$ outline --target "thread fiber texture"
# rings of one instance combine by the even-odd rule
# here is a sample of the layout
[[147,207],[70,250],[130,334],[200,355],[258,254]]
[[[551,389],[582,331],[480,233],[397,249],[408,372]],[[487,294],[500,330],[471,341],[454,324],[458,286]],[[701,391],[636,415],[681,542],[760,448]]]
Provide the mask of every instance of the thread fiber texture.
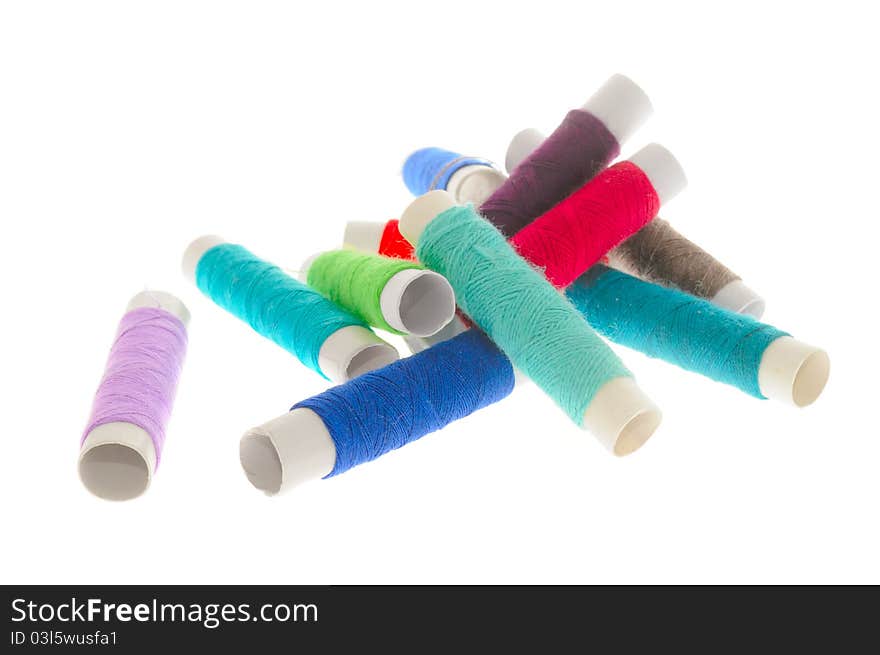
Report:
[[255,256],[242,246],[233,244],[221,244],[208,250],[199,261],[196,271],[196,283],[199,289],[217,304],[250,325],[254,330],[296,356],[305,365],[326,377],[319,367],[318,356],[324,341],[339,329],[350,326],[366,326],[363,320],[348,312],[306,285],[282,272],[279,268]]
[[396,219],[391,219],[386,224],[381,237],[378,252],[378,254],[388,257],[407,260],[415,260],[414,248],[404,236],[399,232],[399,221]]
[[424,267],[413,262],[349,250],[338,250],[323,253],[312,262],[308,272],[308,284],[338,305],[361,317],[370,325],[398,334],[404,333],[390,326],[381,312],[380,297],[385,286],[394,275],[404,270],[412,269],[423,270]]
[[685,293],[646,282],[621,272],[599,265],[569,288],[566,295],[597,331],[613,341],[718,381],[734,386],[755,397],[763,398],[758,383],[758,372],[764,351],[773,341],[788,334],[745,315],[737,314]]
[[116,337],[110,351],[104,374],[95,396],[91,414],[81,442],[98,426],[116,422],[130,423],[139,427],[149,434],[154,446],[158,464],[165,439],[165,431],[170,417],[187,345],[186,327],[177,317],[161,309],[143,307],[127,312],[120,321]]
[[534,151],[513,170],[509,177],[480,207],[480,212],[506,236],[511,236],[591,179],[619,154],[619,144],[613,135],[600,120],[587,111],[576,109],[570,111],[558,128]]
[[652,222],[630,237],[609,253],[609,261],[613,266],[645,280],[666,286],[676,287],[686,292],[702,298],[712,299],[726,285],[741,278],[708,253],[676,231],[667,221],[656,217]]
[[612,248],[650,222],[660,209],[660,201],[649,179],[639,167],[625,160],[601,172],[593,179],[512,237],[510,243],[522,257],[544,270],[546,278],[556,287],[564,288],[595,264]]
[[620,361],[569,303],[537,271],[517,255],[500,232],[477,214],[471,206],[450,208],[436,216],[423,231],[417,247],[417,258],[428,267],[444,275],[453,287],[460,307],[507,355],[513,364],[536,382],[579,425],[595,393],[610,379],[631,375]]
[[441,189],[445,190],[453,174],[463,167],[473,165],[492,166],[491,162],[483,158],[464,156],[456,152],[434,147],[427,147],[415,151],[406,160],[403,167],[403,175],[405,184],[413,195],[419,196],[432,190]]
[[413,441],[477,410],[500,400],[510,394],[514,385],[514,373],[509,361],[483,333],[472,329],[410,357],[400,360],[381,369],[367,373],[293,406],[309,408],[319,415],[325,424],[336,446],[336,463],[328,478]]

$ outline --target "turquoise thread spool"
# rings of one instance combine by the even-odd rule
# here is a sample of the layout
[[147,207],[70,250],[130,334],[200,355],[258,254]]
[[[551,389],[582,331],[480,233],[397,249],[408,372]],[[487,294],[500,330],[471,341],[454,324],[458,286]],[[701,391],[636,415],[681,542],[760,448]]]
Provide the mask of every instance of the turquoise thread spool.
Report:
[[[279,269],[247,252],[247,262],[250,267],[259,269],[261,275],[271,275],[284,286],[283,298],[266,301],[255,298],[238,298],[242,292],[246,293],[247,280],[233,278],[239,274],[232,270],[220,270],[219,292],[215,295],[207,294],[218,304],[248,323],[257,331],[295,355],[305,364],[335,382],[344,382],[363,373],[382,367],[398,359],[397,351],[367,328],[361,320],[351,315],[302,283],[281,273]],[[219,253],[214,249],[237,248],[220,237],[210,235],[194,240],[183,255],[183,269],[188,278],[198,284],[200,265],[206,255]],[[280,312],[295,312],[288,317],[297,319],[300,335],[288,335],[289,326]],[[288,300],[297,303],[306,298],[315,309],[310,309],[282,306]],[[316,311],[315,317],[303,316],[299,311]],[[246,311],[242,308],[255,303],[261,305]],[[309,325],[310,317],[315,321]]]
[[416,247],[419,260],[446,277],[455,290],[459,305],[496,343],[508,356],[513,364],[545,390],[577,424],[589,430],[615,455],[629,454],[643,445],[660,424],[661,412],[640,389],[624,366],[577,312],[539,273],[514,252],[502,234],[468,207],[457,207],[447,192],[433,191],[415,200],[400,217],[400,230]]

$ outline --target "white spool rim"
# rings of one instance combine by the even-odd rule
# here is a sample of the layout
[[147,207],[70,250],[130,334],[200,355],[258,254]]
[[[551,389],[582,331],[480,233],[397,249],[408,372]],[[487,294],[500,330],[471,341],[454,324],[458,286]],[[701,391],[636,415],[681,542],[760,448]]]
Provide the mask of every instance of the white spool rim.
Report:
[[711,300],[713,304],[737,313],[748,315],[758,320],[762,317],[766,307],[765,300],[740,280],[738,279],[730,282],[719,290]]
[[534,128],[525,128],[516,134],[511,140],[508,146],[505,159],[505,164],[506,170],[510,173],[523,161],[543,143],[545,137],[541,132]]
[[242,468],[251,484],[268,495],[274,495],[309,481],[323,478],[334,469],[336,457],[335,443],[321,418],[308,408],[297,408],[245,433],[240,441],[240,460]]
[[399,228],[401,233],[409,242],[415,246],[427,225],[438,215],[456,204],[450,194],[444,190],[433,190],[415,199],[404,211],[399,220]]
[[343,246],[350,249],[372,253],[374,254],[379,252],[382,237],[387,223],[370,222],[364,221],[351,221],[346,224],[343,239]]
[[652,435],[660,424],[662,419],[662,414],[655,404],[651,401],[630,377],[619,377],[611,380],[603,385],[595,395],[584,415],[582,425],[594,435],[607,450],[618,456],[625,456],[638,450]]
[[370,330],[361,326],[355,325],[341,328],[329,336],[321,347],[318,358],[320,370],[334,383],[342,383],[367,372],[381,368],[398,360],[399,355],[395,348],[378,337]]
[[175,316],[182,322],[185,327],[189,324],[191,316],[189,311],[183,302],[177,297],[170,293],[162,291],[149,289],[138,293],[130,300],[127,306],[126,312],[145,307],[161,309]]
[[224,239],[216,235],[204,235],[191,242],[184,252],[182,259],[182,269],[184,274],[191,282],[195,283],[196,279],[196,272],[199,262],[204,254],[213,247],[227,243]]
[[446,189],[457,203],[462,204],[473,203],[477,208],[487,199],[504,183],[507,178],[501,171],[488,164],[473,164],[460,168],[454,172],[446,185]]
[[639,85],[624,75],[615,74],[604,83],[583,106],[583,109],[599,119],[612,134],[621,146],[647,121],[653,112],[651,101]]
[[802,408],[814,403],[824,390],[830,374],[830,358],[824,350],[797,340],[791,337],[785,336],[773,341],[763,353],[758,372],[758,380],[761,393],[768,398],[781,401]]
[[659,198],[661,205],[665,205],[687,187],[687,179],[683,169],[678,161],[669,150],[657,143],[650,143],[627,159],[633,164],[639,167],[649,179]]
[[78,471],[81,482],[94,495],[105,500],[120,501],[133,499],[143,494],[149,488],[157,459],[154,445],[148,433],[137,425],[124,422],[113,422],[101,425],[93,429],[82,443],[78,464]]
[[380,295],[380,308],[384,318],[391,327],[403,333],[419,337],[425,337],[435,334],[448,324],[454,317],[456,308],[454,291],[446,278],[435,272],[422,269],[405,269],[393,275],[387,282]]

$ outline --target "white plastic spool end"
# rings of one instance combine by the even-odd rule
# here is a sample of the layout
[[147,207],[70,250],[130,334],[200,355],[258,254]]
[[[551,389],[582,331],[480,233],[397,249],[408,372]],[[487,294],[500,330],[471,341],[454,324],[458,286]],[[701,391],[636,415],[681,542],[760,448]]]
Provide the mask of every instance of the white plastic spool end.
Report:
[[454,338],[468,329],[467,327],[457,315],[454,315],[451,321],[439,331],[432,335],[425,337],[418,337],[411,335],[404,335],[403,338],[405,342],[412,354],[416,354],[438,343]]
[[349,249],[358,250],[375,254],[379,252],[382,236],[387,225],[383,223],[360,221],[347,222],[344,233],[343,242],[344,247]]
[[444,276],[432,271],[421,269],[406,269],[397,273],[390,278],[380,294],[380,308],[385,319],[390,326],[401,332],[419,337],[426,337],[437,333],[453,319],[456,307],[454,291]]
[[711,300],[713,304],[737,313],[749,315],[758,320],[762,317],[766,307],[765,300],[740,280],[738,279],[732,281],[720,289]]
[[632,163],[639,167],[647,176],[658,195],[661,205],[665,205],[687,187],[687,179],[683,169],[678,161],[668,149],[656,143],[650,143],[627,159]]
[[194,240],[185,250],[182,260],[182,269],[184,274],[191,282],[195,283],[198,264],[203,255],[213,247],[226,243],[223,238],[215,235],[205,235]]
[[456,205],[451,195],[443,190],[430,191],[414,200],[404,211],[399,220],[399,228],[401,233],[411,244],[416,245],[422,233],[429,223],[439,214]]
[[618,456],[625,456],[639,449],[653,434],[662,421],[662,413],[630,377],[620,377],[609,381],[598,390],[583,417],[583,427],[590,431],[609,451]]
[[461,204],[472,203],[478,207],[502,185],[506,179],[505,175],[493,166],[482,164],[474,164],[460,168],[453,173],[446,185],[446,189],[457,203]]
[[[149,486],[157,464],[157,456],[152,439],[144,429],[134,424],[123,422],[114,422],[98,426],[88,434],[81,445],[78,466],[79,477],[86,488],[97,497],[109,500],[128,500],[143,494]],[[145,290],[135,295],[128,304],[126,312],[143,307],[160,308],[177,317],[186,327],[190,319],[190,313],[182,301],[172,294],[163,291]]]
[[764,352],[759,366],[758,381],[761,393],[768,398],[781,401],[799,407],[806,407],[815,401],[823,391],[830,373],[830,358],[824,350],[799,341],[791,337],[785,336],[774,340]]
[[375,335],[371,330],[357,325],[343,327],[330,335],[322,345],[319,351],[318,361],[321,371],[333,382],[342,383],[368,372],[385,366],[399,360],[399,354],[395,348]]
[[541,145],[546,138],[541,132],[534,128],[527,128],[522,130],[513,137],[510,142],[506,153],[505,162],[506,170],[510,173],[524,160]]
[[240,462],[245,473],[253,486],[269,495],[274,495],[303,483],[325,477],[334,469],[336,458],[335,443],[321,418],[308,408],[297,408],[245,433],[240,441]]
[[604,83],[583,106],[583,109],[599,119],[614,136],[620,145],[624,144],[647,120],[653,112],[653,107],[646,93],[632,80],[622,74],[615,74]]

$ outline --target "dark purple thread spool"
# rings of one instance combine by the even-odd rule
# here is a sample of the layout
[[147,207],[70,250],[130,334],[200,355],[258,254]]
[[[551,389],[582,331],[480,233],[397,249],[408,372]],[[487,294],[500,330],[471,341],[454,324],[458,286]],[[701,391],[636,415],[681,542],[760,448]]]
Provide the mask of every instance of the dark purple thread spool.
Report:
[[581,108],[570,111],[558,128],[511,172],[510,177],[480,206],[480,213],[509,238],[588,181],[618,156],[621,144],[648,118],[652,110],[649,99],[635,83],[621,75],[613,75]]

